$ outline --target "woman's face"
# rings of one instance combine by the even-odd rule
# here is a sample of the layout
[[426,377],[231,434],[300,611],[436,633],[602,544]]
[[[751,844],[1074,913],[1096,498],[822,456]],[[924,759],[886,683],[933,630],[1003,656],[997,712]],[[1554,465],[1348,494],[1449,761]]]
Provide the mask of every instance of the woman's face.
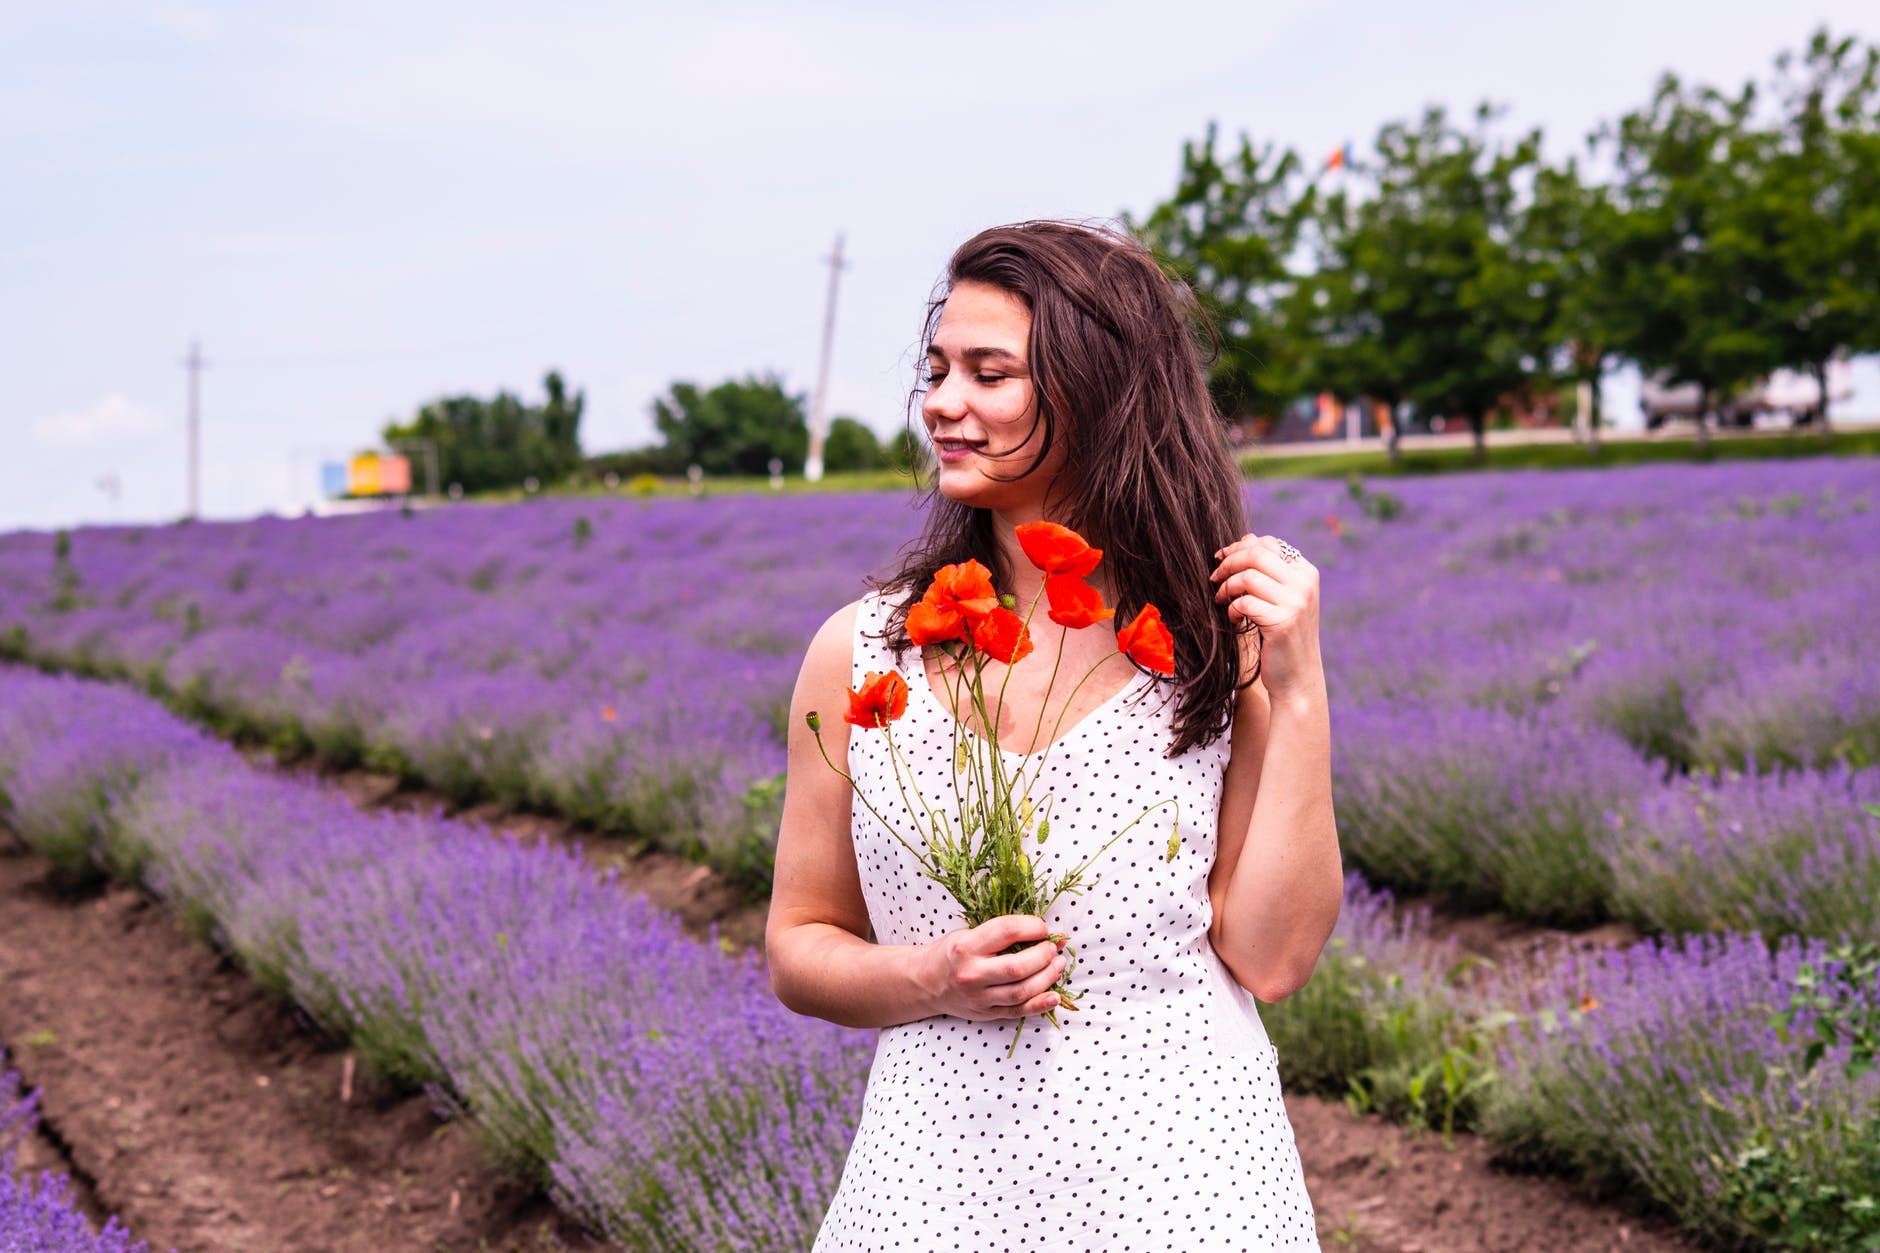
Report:
[[1014,524],[1042,517],[1047,490],[1064,465],[1066,451],[1061,426],[1048,458],[1038,463],[1044,436],[1026,352],[1032,317],[1022,300],[1002,289],[981,283],[961,282],[949,292],[928,351],[928,386],[921,413],[934,448],[938,490],[952,500],[1013,515]]

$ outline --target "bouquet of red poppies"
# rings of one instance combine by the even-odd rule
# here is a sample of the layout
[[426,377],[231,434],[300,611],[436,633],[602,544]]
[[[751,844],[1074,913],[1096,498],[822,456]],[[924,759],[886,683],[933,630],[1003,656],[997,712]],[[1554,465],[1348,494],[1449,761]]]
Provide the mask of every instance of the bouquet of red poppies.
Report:
[[[999,688],[1001,700],[1012,669],[1034,651],[1028,627],[1040,601],[1047,601],[1050,620],[1072,630],[1092,627],[1116,616],[1087,580],[1103,555],[1073,531],[1056,523],[1036,522],[1015,530],[1026,557],[1046,575],[1039,595],[1021,617],[1012,596],[997,593],[987,568],[976,560],[943,567],[906,617],[907,636],[916,646],[937,646],[952,662],[949,684],[955,711],[969,705],[983,733],[974,733],[954,718],[954,805],[936,806],[923,796],[895,747],[892,725],[905,711],[909,688],[900,674],[867,672],[860,690],[850,690],[846,722],[884,735],[897,782],[916,829],[911,836],[883,817],[869,797],[855,788],[864,805],[917,860],[923,873],[946,888],[959,904],[969,928],[1006,914],[1045,915],[1063,895],[1081,893],[1093,862],[1122,835],[1173,799],[1150,806],[1085,859],[1054,877],[1034,866],[1027,849],[1044,844],[1050,833],[1051,795],[1033,795],[1072,698],[1111,653],[1087,670],[1060,706],[1050,742],[1012,764],[1000,749],[996,722],[986,711],[986,664],[994,660],[1008,667]],[[1116,634],[1117,651],[1144,668],[1167,676],[1174,672],[1172,638],[1156,606],[1148,605]],[[1074,965],[1068,965],[1056,988],[1061,1009],[1079,1009],[1070,982]],[[1166,854],[1171,861],[1180,848],[1178,806]],[[1050,683],[1053,690],[1064,650],[1061,636]],[[821,747],[819,715],[811,711],[807,720]],[[1032,741],[1042,727],[1047,708],[1041,706]]]

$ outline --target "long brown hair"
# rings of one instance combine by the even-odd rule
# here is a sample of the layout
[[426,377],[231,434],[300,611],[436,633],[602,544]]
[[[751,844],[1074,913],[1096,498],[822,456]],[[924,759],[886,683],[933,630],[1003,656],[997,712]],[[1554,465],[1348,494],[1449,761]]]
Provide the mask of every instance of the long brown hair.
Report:
[[[1185,284],[1165,272],[1141,243],[1111,228],[1063,222],[1032,221],[985,230],[958,248],[928,307],[919,353],[924,359],[949,292],[964,281],[990,285],[1021,299],[1032,315],[1027,351],[1043,438],[1031,474],[1060,438],[1066,439],[1068,492],[1058,520],[1104,550],[1120,625],[1153,602],[1175,636],[1177,702],[1172,757],[1214,740],[1231,727],[1235,694],[1241,685],[1237,628],[1213,598],[1213,553],[1247,530],[1239,476],[1208,389],[1204,362],[1216,341],[1199,304]],[[944,498],[931,476],[924,487],[927,518],[922,534],[902,550],[899,573],[872,583],[896,602],[886,634],[898,657],[911,646],[904,629],[906,612],[943,565],[977,559],[991,569],[996,585],[1009,586],[1010,570],[996,541],[990,511]],[[909,402],[909,435],[925,387],[918,382]]]

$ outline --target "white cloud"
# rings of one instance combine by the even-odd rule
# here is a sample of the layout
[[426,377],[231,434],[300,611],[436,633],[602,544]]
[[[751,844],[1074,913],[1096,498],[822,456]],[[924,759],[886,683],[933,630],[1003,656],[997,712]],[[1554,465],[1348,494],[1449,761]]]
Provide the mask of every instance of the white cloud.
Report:
[[163,420],[155,412],[140,405],[120,393],[112,393],[87,408],[48,415],[32,419],[30,430],[34,441],[44,446],[63,447],[97,446],[109,442],[137,439],[160,429]]

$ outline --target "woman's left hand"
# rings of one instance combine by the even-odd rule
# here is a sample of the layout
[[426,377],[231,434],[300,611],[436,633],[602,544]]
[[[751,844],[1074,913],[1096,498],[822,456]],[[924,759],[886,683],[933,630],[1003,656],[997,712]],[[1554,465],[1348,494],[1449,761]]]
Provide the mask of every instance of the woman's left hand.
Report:
[[1319,571],[1295,548],[1274,536],[1248,534],[1215,553],[1219,563],[1210,576],[1216,585],[1215,601],[1228,604],[1230,620],[1254,623],[1261,632],[1260,678],[1272,696],[1322,687],[1323,674],[1318,635],[1319,601]]

